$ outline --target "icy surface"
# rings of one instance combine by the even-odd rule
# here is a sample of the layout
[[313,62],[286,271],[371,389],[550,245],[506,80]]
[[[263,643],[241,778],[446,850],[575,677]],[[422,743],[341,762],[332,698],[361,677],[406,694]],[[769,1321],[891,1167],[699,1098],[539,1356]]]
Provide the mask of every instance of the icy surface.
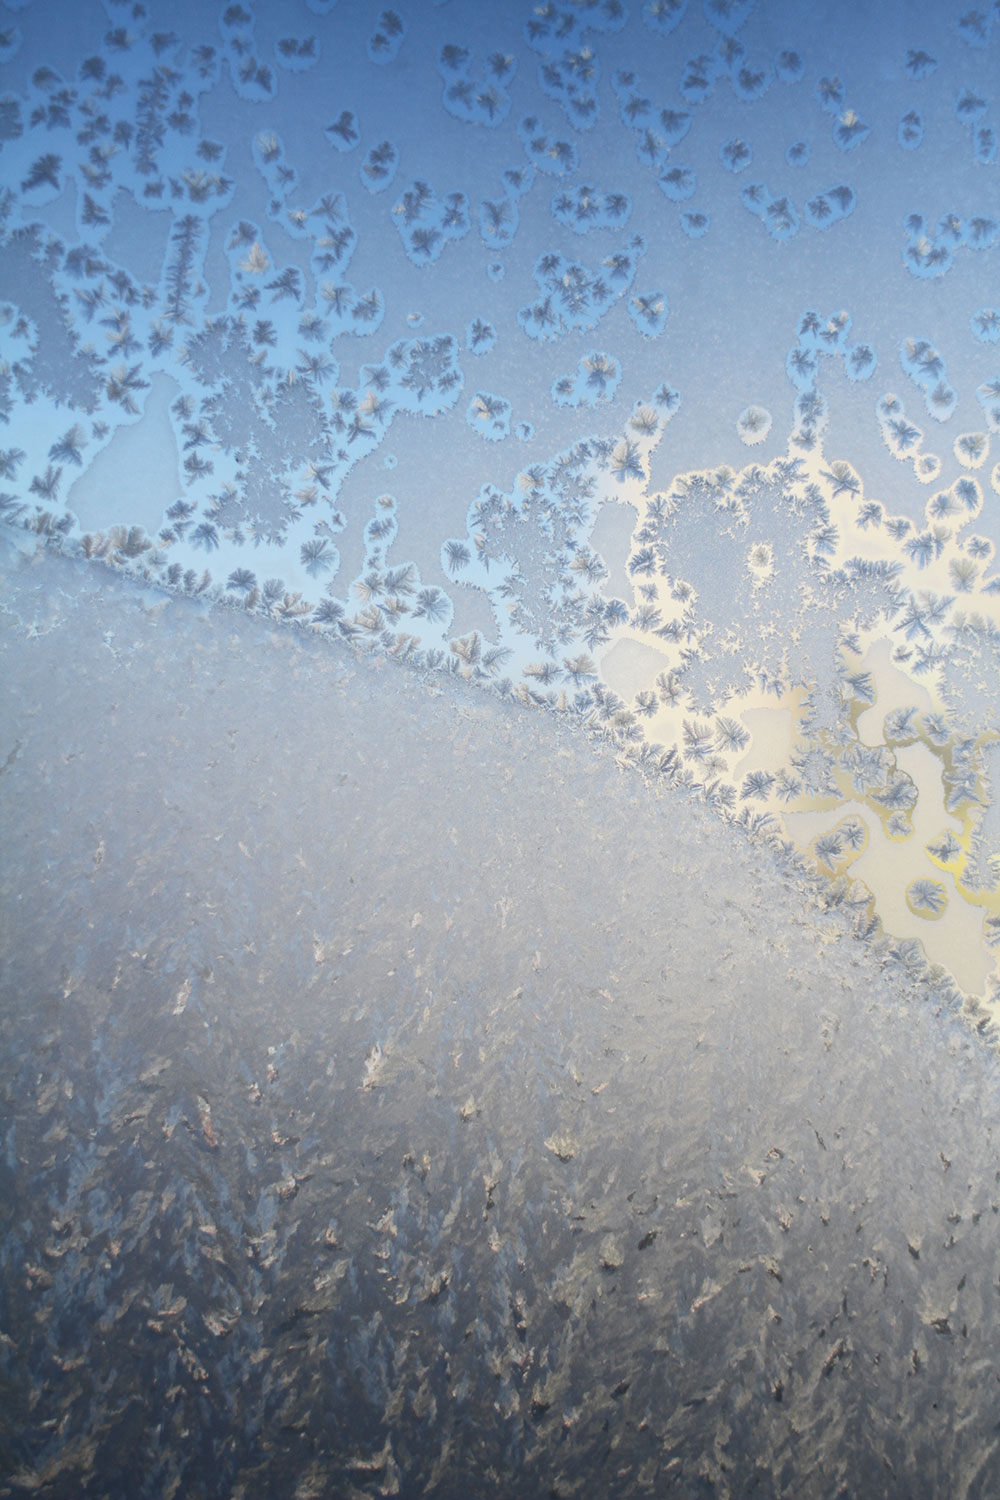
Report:
[[656,795],[557,721],[304,637],[132,588],[101,570],[4,558],[3,980],[6,1443],[5,1494],[104,1495],[125,1463],[137,1477],[130,1494],[434,1494],[991,1496],[1000,1468],[996,1429],[998,1084],[992,1056],[898,953],[878,961],[795,875],[692,800]]
[[[0,111],[0,396],[2,517],[51,546],[108,561],[145,581],[346,637],[602,728],[625,757],[698,784],[721,815],[768,829],[848,888],[860,931],[875,942],[907,936],[962,989],[972,1019],[1000,1012],[997,866],[980,854],[998,796],[989,753],[998,733],[997,382],[992,294],[997,246],[994,7],[953,16],[946,8],[800,10],[789,3],[627,6],[617,3],[429,7],[418,16],[317,3],[295,21],[276,4],[154,7],[106,0],[79,11],[66,38],[45,29],[36,4],[3,36]],[[882,728],[895,686],[870,670],[885,645],[911,686],[915,733],[936,761],[918,784]],[[622,589],[594,540],[622,501],[636,512]],[[849,809],[863,824],[867,871],[815,856]],[[913,837],[915,809],[956,833],[947,862]],[[786,733],[746,741],[768,703],[786,717]],[[624,699],[614,688],[623,659],[653,667]],[[905,894],[929,880],[946,893],[936,913]],[[855,723],[872,703],[881,711],[860,742]],[[885,773],[858,786],[858,756]]]
[[345,0],[10,0],[0,18],[0,523],[7,704],[0,754],[4,868],[8,1215],[0,1371],[20,1405],[0,1447],[6,1492],[108,1495],[125,1454],[142,1454],[142,1494],[514,1494],[732,1494],[995,1494],[991,1139],[1000,1020],[1000,768],[998,0],[980,6],[779,0],[421,0],[386,9]]

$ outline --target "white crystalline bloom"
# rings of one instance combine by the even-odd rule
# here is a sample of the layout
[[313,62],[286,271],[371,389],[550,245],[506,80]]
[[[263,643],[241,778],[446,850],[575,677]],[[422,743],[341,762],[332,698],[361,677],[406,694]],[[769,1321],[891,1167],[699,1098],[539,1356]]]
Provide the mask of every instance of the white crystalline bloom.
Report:
[[361,1088],[368,1091],[377,1084],[384,1064],[384,1054],[380,1044],[376,1042],[370,1049],[365,1061]]
[[239,264],[239,270],[249,274],[264,274],[270,267],[270,263],[267,255],[260,244],[255,241],[248,254]]
[[956,459],[965,469],[977,469],[984,463],[989,454],[989,438],[985,432],[972,432],[959,435],[956,439],[953,448]]
[[659,419],[654,408],[641,403],[635,408],[629,420],[629,429],[643,437],[651,437],[657,433],[659,426]]
[[911,882],[906,891],[907,905],[915,914],[925,918],[932,919],[940,917],[947,908],[948,900],[945,886],[939,881],[927,878],[922,878]]
[[763,583],[772,577],[774,572],[774,553],[773,546],[768,542],[757,542],[750,548],[747,558],[747,568],[757,583]]
[[608,1233],[602,1241],[599,1250],[601,1265],[607,1269],[619,1269],[624,1263],[625,1256],[622,1244],[615,1236]]
[[565,1134],[553,1135],[546,1139],[544,1143],[547,1149],[553,1153],[560,1161],[567,1162],[573,1158],[578,1148],[578,1144],[574,1138]]
[[741,440],[747,446],[755,446],[764,441],[770,432],[772,421],[771,413],[762,407],[753,405],[743,409],[737,420],[737,430]]

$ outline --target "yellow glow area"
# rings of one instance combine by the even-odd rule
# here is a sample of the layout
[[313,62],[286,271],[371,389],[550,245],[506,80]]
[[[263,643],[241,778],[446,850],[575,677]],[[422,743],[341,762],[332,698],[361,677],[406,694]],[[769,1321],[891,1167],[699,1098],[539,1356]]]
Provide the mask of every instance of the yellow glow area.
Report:
[[669,670],[671,663],[669,657],[644,641],[622,636],[599,656],[601,675],[610,688],[628,703],[641,691],[649,687],[659,673]]
[[[955,885],[926,854],[925,843],[949,826],[958,835],[962,822],[943,813],[940,804],[940,763],[925,751],[930,767],[910,762],[904,767],[917,784],[919,797],[911,815],[915,833],[905,840],[891,840],[873,811],[860,801],[841,804],[836,810],[785,812],[782,816],[789,837],[807,854],[816,838],[834,828],[851,812],[868,826],[868,844],[854,859],[846,858],[839,869],[864,882],[875,899],[875,911],[884,929],[895,937],[919,939],[928,959],[947,968],[964,991],[982,998],[993,966],[982,937],[983,911],[968,902]],[[943,914],[932,921],[910,909],[905,892],[912,881],[925,876],[944,883],[949,904]]]
[[[911,835],[893,839],[885,830],[888,813],[857,798],[800,798],[786,807],[773,797],[766,809],[780,819],[787,837],[804,853],[814,858],[814,842],[853,814],[866,826],[868,836],[862,850],[846,849],[829,873],[862,881],[873,895],[875,914],[888,934],[919,940],[929,961],[945,966],[965,992],[983,999],[994,964],[983,938],[982,923],[986,912],[1000,909],[1000,893],[968,893],[957,883],[971,839],[971,809],[963,808],[960,816],[946,812],[942,776],[948,762],[922,741],[890,747],[898,768],[911,778],[917,790],[917,802],[910,811]],[[772,770],[787,763],[795,744],[803,694],[800,690],[777,702],[759,695],[728,706],[753,736],[745,754],[732,769],[732,779],[738,784],[751,770]],[[891,642],[881,638],[871,643],[858,668],[871,674],[876,694],[875,703],[856,714],[858,739],[873,747],[884,743],[883,722],[892,711],[915,706],[920,716],[938,708],[928,690],[893,663]],[[938,879],[944,886],[949,904],[939,916],[912,910],[906,898],[907,887],[918,878]],[[925,846],[949,829],[961,846],[961,854],[947,864],[930,856]]]
[[[816,865],[828,875],[862,882],[872,896],[874,915],[893,938],[918,940],[929,962],[944,966],[967,995],[983,1002],[996,963],[984,940],[984,917],[1000,914],[1000,891],[968,891],[960,883],[979,809],[965,802],[955,813],[946,812],[943,774],[951,765],[950,744],[939,747],[917,737],[910,744],[888,744],[896,768],[912,780],[918,798],[907,814],[913,831],[904,836],[887,832],[890,810],[856,792],[844,771],[835,772],[840,794],[821,797],[803,795],[786,804],[775,789],[769,799],[751,805],[776,817],[785,835],[802,853],[815,860],[814,840],[831,832],[853,815],[862,822],[867,834],[860,849],[845,842],[839,859]],[[778,698],[759,690],[730,699],[719,714],[739,721],[752,737],[744,753],[721,774],[738,789],[748,773],[791,767],[790,757],[802,742],[800,726],[806,692],[798,688]],[[856,699],[852,717],[860,743],[874,747],[885,744],[884,719],[895,710],[915,708],[914,733],[920,732],[922,717],[942,710],[930,691],[893,661],[893,641],[880,637],[870,640],[855,669],[870,674],[876,696],[872,706]],[[649,689],[666,658],[644,642],[621,638],[601,656],[602,676],[628,702],[642,687]],[[681,704],[663,704],[644,727],[648,738],[666,744],[682,742],[683,726],[691,711]],[[907,889],[919,879],[935,880],[943,885],[948,904],[941,914],[913,907],[907,899]],[[960,849],[948,862],[930,855],[926,846],[950,830]],[[692,772],[709,782],[724,762],[710,757],[699,761],[684,757]]]
[[875,746],[883,743],[883,725],[886,715],[898,709],[916,707],[919,714],[935,712],[935,704],[926,688],[892,662],[892,648],[889,641],[880,638],[870,646],[861,663],[861,670],[871,673],[876,687],[876,702],[859,714],[856,723],[859,738],[866,744]]
[[[985,913],[1000,905],[1000,894],[967,893],[957,882],[971,837],[971,813],[965,808],[960,816],[946,812],[942,776],[947,761],[921,740],[910,744],[890,746],[898,769],[911,778],[917,790],[917,800],[909,813],[913,833],[902,839],[887,835],[883,810],[856,799],[837,803],[800,800],[791,809],[775,808],[789,836],[802,851],[811,855],[814,839],[833,830],[848,814],[855,813],[869,829],[866,847],[855,855],[848,851],[836,870],[864,882],[875,899],[875,912],[885,931],[896,937],[918,939],[929,961],[945,966],[965,992],[982,999],[995,964],[984,942],[982,926]],[[872,675],[876,696],[874,704],[859,713],[855,722],[860,741],[873,746],[884,743],[883,725],[887,715],[897,709],[916,707],[920,716],[937,708],[928,690],[893,663],[891,643],[882,639],[872,642],[859,667]],[[908,885],[920,878],[936,879],[944,885],[948,901],[947,909],[938,916],[912,910],[906,896]],[[949,829],[963,849],[948,866],[929,855],[925,846]]]
[[804,693],[799,689],[776,701],[773,697],[766,700],[759,693],[741,701],[758,706],[741,707],[738,716],[751,735],[751,741],[746,753],[733,769],[733,779],[738,782],[750,772],[756,770],[770,770],[787,763],[796,735],[796,727]]

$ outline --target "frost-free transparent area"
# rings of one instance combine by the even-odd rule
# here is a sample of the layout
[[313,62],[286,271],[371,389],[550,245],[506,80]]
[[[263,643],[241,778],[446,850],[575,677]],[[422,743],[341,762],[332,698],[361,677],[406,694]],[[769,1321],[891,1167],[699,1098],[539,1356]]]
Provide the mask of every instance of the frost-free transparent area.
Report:
[[[998,5],[579,0],[538,5],[416,0],[401,10],[339,0],[224,5],[29,2],[0,8],[0,449],[7,724],[0,789],[9,850],[4,890],[9,1202],[7,1376],[22,1402],[9,1444],[12,1493],[105,1494],[129,1444],[148,1457],[143,1493],[266,1493],[276,1473],[308,1493],[514,1493],[591,1494],[636,1493],[984,1493],[998,1482],[991,1430],[994,1238],[953,1228],[992,1218],[992,1052],[1000,1003],[1000,746]],[[820,1236],[842,1313],[827,1312],[815,1265]],[[839,1239],[825,1231],[861,1202],[878,1205]],[[928,1131],[919,1192],[899,1175]],[[475,778],[451,765],[466,722]],[[604,1058],[614,1056],[620,1098],[602,1102]],[[713,1193],[739,1202],[713,1229]],[[956,1188],[954,1141],[971,1154]]]

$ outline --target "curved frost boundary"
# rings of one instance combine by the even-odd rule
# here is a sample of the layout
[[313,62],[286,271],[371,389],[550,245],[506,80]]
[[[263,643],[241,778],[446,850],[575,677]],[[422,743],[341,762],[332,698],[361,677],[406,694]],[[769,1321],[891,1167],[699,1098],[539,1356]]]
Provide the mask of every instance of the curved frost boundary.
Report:
[[[899,948],[884,930],[879,911],[891,893],[860,862],[871,840],[906,844],[934,791],[916,779],[909,747],[920,744],[939,767],[942,822],[961,831],[957,850],[907,854],[908,881],[946,879],[955,895],[947,910],[979,910],[987,943],[1000,938],[995,894],[976,877],[979,809],[997,796],[982,756],[996,737],[981,726],[1000,723],[997,633],[997,584],[977,539],[963,534],[982,496],[933,497],[927,538],[865,499],[861,478],[847,462],[825,458],[800,390],[789,453],[764,465],[678,475],[667,492],[649,494],[649,461],[679,403],[668,386],[635,407],[620,438],[580,441],[549,464],[529,467],[508,495],[488,485],[470,508],[468,534],[445,543],[441,566],[455,581],[488,597],[498,626],[492,640],[476,632],[436,645],[451,618],[452,602],[443,591],[425,586],[413,565],[388,560],[396,532],[394,499],[383,497],[369,526],[359,612],[332,595],[321,605],[239,578],[223,601],[310,623],[423,670],[440,668],[519,701],[556,710],[614,747],[622,762],[688,790],[754,836],[813,860],[829,899],[849,912],[859,934],[887,951]],[[627,565],[630,598],[607,597],[605,563],[587,540],[603,505],[623,499],[639,511]],[[848,350],[849,317],[802,319],[796,380],[815,396],[817,359]],[[886,672],[910,675],[915,706],[881,725],[881,747],[858,720],[880,702]],[[614,653],[630,643],[652,654],[645,687],[630,699],[615,691]],[[144,536],[119,529],[91,551],[149,579]],[[772,704],[787,716],[786,745],[761,754],[756,740],[760,712]],[[995,977],[969,990],[972,1015],[989,1016],[997,1002]],[[799,832],[799,814],[829,806],[830,836]],[[855,807],[861,840],[838,833],[837,805]],[[305,562],[320,576],[337,554],[321,546]],[[975,598],[975,613],[957,609],[948,584]],[[218,588],[195,578],[178,580],[191,592],[218,596]],[[945,916],[906,895],[910,912]],[[983,677],[997,685],[989,702],[982,700]],[[921,939],[934,969],[934,935]]]
[[[278,109],[291,80],[270,68],[272,42],[291,66],[309,61],[308,36],[259,35],[252,4],[227,5],[192,46],[135,9],[127,26],[111,4],[111,26],[70,77],[40,66],[0,103],[4,161],[12,188],[0,201],[0,271],[13,292],[4,318],[0,403],[8,415],[33,407],[0,454],[3,511],[42,537],[70,546],[70,487],[146,409],[177,442],[177,490],[161,505],[136,490],[126,525],[97,502],[79,548],[169,587],[354,637],[423,665],[444,667],[609,729],[625,759],[673,755],[718,807],[781,821],[870,918],[871,856],[931,850],[911,878],[944,883],[950,896],[934,931],[987,899],[996,775],[987,738],[997,724],[994,547],[980,519],[997,488],[995,371],[976,374],[978,412],[935,455],[893,392],[872,391],[875,422],[888,449],[927,488],[900,517],[867,493],[860,465],[830,450],[822,362],[833,355],[853,382],[886,368],[868,342],[849,344],[847,314],[805,314],[787,364],[795,401],[784,453],[745,390],[729,414],[759,446],[761,464],[673,474],[662,493],[651,494],[648,442],[666,422],[677,392],[640,401],[607,434],[550,444],[547,458],[481,492],[456,536],[435,536],[423,570],[401,552],[401,501],[371,483],[360,506],[342,485],[363,459],[389,470],[395,455],[374,456],[398,414],[454,414],[452,431],[531,440],[488,356],[497,330],[507,358],[517,301],[500,306],[501,258],[488,260],[483,300],[455,318],[480,368],[468,391],[454,329],[411,338],[420,313],[393,304],[393,286],[347,281],[361,263],[348,195],[368,228],[400,221],[407,254],[428,271],[449,234],[466,235],[475,204],[481,241],[495,254],[551,216],[523,198],[534,182],[582,167],[584,187],[555,182],[545,194],[571,229],[621,216],[629,195],[589,170],[586,132],[596,119],[603,50],[623,62],[625,7],[606,3],[525,10],[522,37],[546,99],[559,103],[569,124],[561,130],[523,103],[522,142],[533,164],[503,168],[518,140],[437,120],[472,144],[468,170],[488,159],[490,177],[439,200],[409,160],[405,190],[368,203],[357,187],[386,192],[412,142],[368,100],[364,136],[339,84],[319,115],[330,147],[358,150],[352,162],[322,148],[323,168],[352,189],[299,202],[308,154]],[[806,68],[798,52],[754,53],[754,13],[724,0],[708,6],[647,5],[637,33],[662,62],[658,30],[681,28],[670,97],[655,100],[626,65],[611,72],[613,102],[639,158],[670,193],[705,198],[750,151],[729,118],[705,147],[699,112],[794,87]],[[602,323],[622,300],[641,335],[658,335],[675,290],[669,261],[633,296],[642,238],[583,262],[535,243],[510,263],[513,296],[534,254],[539,296],[522,309],[523,327],[541,345]],[[485,43],[481,58],[438,36],[428,55],[458,85],[457,112],[499,124],[516,60]],[[878,100],[855,100],[827,57],[814,89],[785,94],[796,135],[817,115],[844,151],[861,144]],[[995,247],[993,219],[944,213],[931,236],[918,215],[906,220],[910,269],[936,275],[957,249]],[[558,398],[624,390],[630,370],[603,342],[585,373],[555,358],[541,386]],[[351,44],[364,77],[412,43],[400,12],[370,13]],[[990,165],[986,88],[962,78],[947,123]],[[217,141],[202,126],[203,95],[231,83],[255,106],[253,125]],[[744,200],[779,240],[796,234],[799,210],[779,185],[745,185]],[[821,228],[851,210],[854,189],[822,177],[797,195],[804,221]],[[911,373],[935,415],[949,418],[958,394],[931,368],[941,355],[915,338]],[[261,206],[230,215],[229,149],[250,148]],[[117,263],[112,250],[137,205],[153,240],[144,276]],[[705,234],[710,217],[699,200],[654,221],[666,239]],[[904,54],[907,92],[937,66],[927,52]],[[977,338],[993,338],[992,309],[967,307]],[[50,210],[75,219],[61,239],[34,219]],[[632,538],[609,539],[614,515],[637,521]],[[385,325],[392,329],[362,365],[353,355]],[[664,210],[651,179],[642,211]],[[228,284],[208,288],[217,263],[228,269]],[[444,262],[468,262],[472,236]],[[787,147],[790,163],[808,157],[800,140]],[[941,803],[937,826],[924,827],[923,812]],[[603,182],[597,215],[589,183]],[[403,85],[404,69],[377,75]]]
[[[983,1126],[998,1110],[996,1063],[954,1024],[946,982],[908,980],[909,954],[884,954],[882,971],[843,939],[843,915],[802,903],[802,881],[776,858],[711,825],[705,808],[653,797],[548,723],[467,699],[453,682],[428,690],[308,641],[268,641],[258,622],[214,620],[58,566],[19,569],[2,624],[20,748],[3,767],[11,880],[0,895],[19,940],[3,948],[4,1056],[18,1156],[4,1198],[16,1229],[0,1245],[6,1288],[4,1363],[11,1423],[39,1440],[18,1453],[16,1480],[28,1492],[53,1475],[74,1495],[109,1493],[126,1467],[188,1494],[494,1493],[516,1447],[519,1492],[573,1488],[616,1500],[676,1491],[678,1473],[724,1493],[865,1494],[891,1461],[899,1495],[942,1491],[987,1500],[999,1454],[988,1368],[997,1348],[995,1144]],[[900,1413],[844,1432],[845,1409]],[[733,1371],[756,1398],[734,1415]],[[147,1393],[171,1399],[134,1401],[137,1368]],[[11,641],[17,617],[39,634]]]

